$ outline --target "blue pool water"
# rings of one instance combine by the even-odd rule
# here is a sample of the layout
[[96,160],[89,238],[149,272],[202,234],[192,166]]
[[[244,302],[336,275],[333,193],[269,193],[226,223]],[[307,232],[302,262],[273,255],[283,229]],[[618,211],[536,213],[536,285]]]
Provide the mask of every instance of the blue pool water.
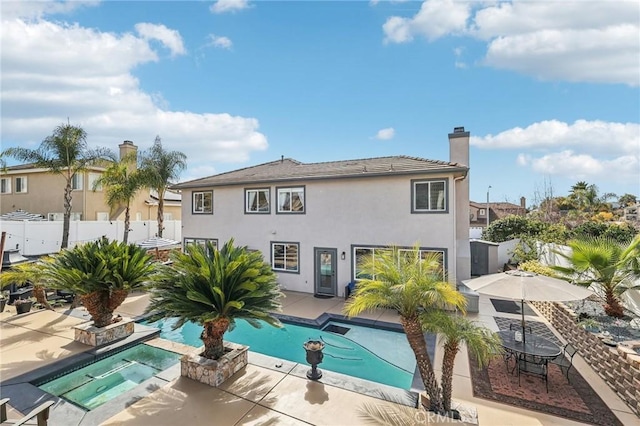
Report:
[[63,398],[76,404],[88,410],[92,410],[119,395],[129,390],[163,370],[167,369],[178,362],[181,355],[144,344],[140,344],[108,357],[39,386],[44,391]]
[[[306,353],[302,346],[309,339],[325,341],[324,358],[320,368],[404,389],[410,388],[416,365],[415,358],[403,333],[382,330],[336,322],[327,324],[322,330],[299,325],[286,324],[280,329],[266,325],[260,329],[253,328],[245,320],[238,320],[234,330],[225,334],[225,340],[240,344],[248,345],[252,351],[306,365]],[[203,345],[200,336],[203,327],[193,323],[188,323],[176,330],[172,330],[175,320],[169,319],[147,324],[161,330],[160,336],[166,339],[198,347]],[[349,329],[344,335],[326,330],[327,328],[342,331],[338,327]]]

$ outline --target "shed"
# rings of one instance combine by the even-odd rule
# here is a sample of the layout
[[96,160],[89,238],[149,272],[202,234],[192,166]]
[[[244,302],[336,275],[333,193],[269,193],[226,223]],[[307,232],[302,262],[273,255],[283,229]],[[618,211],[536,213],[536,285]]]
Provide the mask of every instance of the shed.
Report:
[[470,240],[471,260],[471,276],[481,276],[500,272],[500,266],[498,258],[498,250],[499,244],[493,242],[481,240]]

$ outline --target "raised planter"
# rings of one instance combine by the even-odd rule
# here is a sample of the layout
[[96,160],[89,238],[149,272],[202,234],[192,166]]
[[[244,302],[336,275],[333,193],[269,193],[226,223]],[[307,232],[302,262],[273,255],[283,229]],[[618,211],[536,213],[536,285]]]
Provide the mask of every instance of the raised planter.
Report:
[[74,326],[75,333],[74,340],[81,343],[91,346],[101,346],[125,338],[134,333],[134,321],[129,318],[122,318],[122,320],[105,327],[99,328],[93,326],[93,321],[91,321]]
[[181,359],[181,375],[208,385],[215,387],[219,386],[225,381],[248,364],[248,351],[249,347],[230,342],[224,342],[225,349],[225,353],[220,359],[216,360],[205,358],[199,355],[203,352],[203,346],[196,351],[183,355]]

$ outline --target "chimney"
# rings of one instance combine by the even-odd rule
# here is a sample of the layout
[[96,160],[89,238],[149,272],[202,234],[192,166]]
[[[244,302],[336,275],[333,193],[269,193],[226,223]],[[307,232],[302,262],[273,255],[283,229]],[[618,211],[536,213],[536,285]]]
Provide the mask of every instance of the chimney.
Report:
[[137,147],[132,141],[126,140],[121,144],[119,146],[119,153],[121,161],[125,156],[126,156],[133,152],[136,153],[137,151]]
[[119,146],[119,152],[120,160],[130,155],[134,157],[134,158],[128,166],[129,171],[133,171],[133,170],[137,169],[137,147],[132,141],[126,140],[121,144]]
[[455,127],[452,133],[448,134],[450,149],[450,163],[456,163],[467,166],[469,165],[469,139],[470,133],[463,128],[465,127]]
[[521,208],[526,210],[526,199],[524,196],[520,198],[520,204]]

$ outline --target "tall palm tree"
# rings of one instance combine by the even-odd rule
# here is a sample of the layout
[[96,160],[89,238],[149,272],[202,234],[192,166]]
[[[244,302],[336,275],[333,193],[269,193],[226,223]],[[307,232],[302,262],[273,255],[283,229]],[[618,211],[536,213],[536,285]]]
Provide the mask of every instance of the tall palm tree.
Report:
[[604,308],[607,315],[621,318],[624,314],[620,299],[620,295],[626,291],[640,289],[640,285],[636,285],[635,281],[640,277],[640,233],[631,242],[621,243],[606,237],[592,237],[572,240],[568,242],[571,252],[567,254],[558,251],[554,252],[566,260],[570,266],[554,266],[553,269],[563,275],[565,279],[570,280],[587,287],[593,284],[600,289],[604,297],[605,303]]
[[70,220],[72,205],[72,182],[75,175],[86,170],[88,166],[95,164],[108,157],[109,151],[103,148],[93,149],[89,148],[86,140],[87,134],[82,128],[68,124],[62,124],[54,129],[53,134],[44,139],[38,148],[34,150],[22,147],[16,147],[5,150],[3,154],[32,164],[36,167],[48,169],[52,173],[62,175],[66,182],[64,192],[64,207],[63,230],[61,249],[68,248]]
[[167,151],[162,147],[161,138],[157,136],[152,147],[142,158],[141,167],[145,174],[146,185],[157,192],[158,200],[157,222],[158,224],[158,237],[162,237],[164,226],[163,227],[164,215],[164,198],[168,187],[178,179],[180,174],[186,167],[186,154],[176,151]]
[[114,212],[124,205],[125,218],[124,219],[124,231],[123,242],[127,244],[130,225],[130,206],[138,191],[144,187],[143,173],[136,169],[136,160],[135,153],[124,156],[120,161],[113,159],[102,175],[94,182],[93,190],[100,186],[105,186],[105,192],[106,202],[110,207]]
[[411,250],[401,250],[397,247],[377,251],[375,257],[369,256],[359,260],[360,279],[351,298],[345,305],[344,311],[348,317],[356,316],[363,312],[380,308],[393,308],[399,313],[402,325],[409,344],[412,350],[433,411],[440,411],[442,405],[439,387],[428,352],[420,317],[423,312],[450,307],[464,310],[466,303],[464,296],[457,291],[449,283],[444,281],[440,254],[421,252],[417,245]]
[[231,239],[219,251],[210,242],[206,246],[188,245],[185,253],[172,253],[172,265],[164,267],[152,290],[147,313],[152,313],[152,319],[167,317],[177,317],[176,329],[190,320],[204,326],[200,337],[204,344],[203,358],[218,359],[224,354],[223,337],[227,330],[234,327],[236,320],[243,319],[256,328],[262,328],[262,321],[276,327],[281,327],[279,320],[270,313],[281,309],[280,298],[284,295],[279,291],[276,276],[269,264],[265,262],[260,252],[248,251],[246,247],[237,247]]
[[421,316],[423,329],[430,332],[438,333],[444,349],[441,378],[442,404],[443,413],[451,412],[452,384],[454,364],[456,356],[460,349],[462,344],[466,345],[467,349],[478,363],[480,367],[486,366],[493,357],[502,351],[502,342],[499,336],[484,326],[480,326],[464,317],[442,311],[431,311]]
[[41,279],[46,287],[68,290],[78,295],[94,322],[94,327],[104,327],[113,323],[113,313],[123,302],[131,290],[139,289],[146,286],[153,280],[157,263],[141,248],[133,244],[120,243],[115,241],[109,242],[105,237],[97,241],[75,246],[73,249],[66,249],[37,263]]

